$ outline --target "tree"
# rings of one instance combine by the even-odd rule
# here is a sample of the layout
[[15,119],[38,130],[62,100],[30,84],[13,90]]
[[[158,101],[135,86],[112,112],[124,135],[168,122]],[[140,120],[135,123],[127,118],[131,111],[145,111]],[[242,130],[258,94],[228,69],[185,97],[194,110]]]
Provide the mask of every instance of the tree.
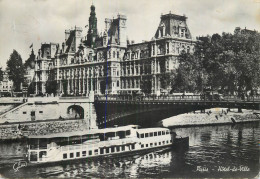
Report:
[[21,85],[24,81],[25,70],[24,69],[22,59],[19,53],[15,50],[14,49],[10,56],[8,61],[7,62],[7,69],[9,77],[9,79],[13,81],[14,87],[14,91],[21,91],[20,87]]
[[1,67],[0,70],[0,81],[3,81],[3,72]]

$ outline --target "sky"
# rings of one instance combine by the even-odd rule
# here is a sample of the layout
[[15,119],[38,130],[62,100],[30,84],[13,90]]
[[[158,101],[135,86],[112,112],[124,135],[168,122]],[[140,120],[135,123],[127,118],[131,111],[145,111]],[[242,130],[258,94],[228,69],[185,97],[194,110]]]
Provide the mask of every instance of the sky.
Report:
[[237,27],[260,31],[260,0],[0,0],[0,67],[6,68],[6,62],[14,49],[16,49],[24,61],[28,58],[31,51],[30,46],[33,43],[33,48],[36,53],[40,47],[41,43],[51,42],[62,43],[65,37],[64,34],[65,29],[70,29],[76,26],[82,27],[84,37],[87,33],[87,28],[90,11],[91,3],[95,4],[98,23],[98,29],[99,33],[103,31],[105,26],[104,22],[105,18],[116,18],[118,14],[123,14],[127,16],[127,32],[129,40],[133,40],[140,43],[143,40],[150,40],[154,35],[159,24],[161,14],[166,14],[170,12],[174,14],[183,15],[185,14],[188,18],[187,23],[193,37],[209,35],[216,33],[228,32],[233,33],[236,26]]

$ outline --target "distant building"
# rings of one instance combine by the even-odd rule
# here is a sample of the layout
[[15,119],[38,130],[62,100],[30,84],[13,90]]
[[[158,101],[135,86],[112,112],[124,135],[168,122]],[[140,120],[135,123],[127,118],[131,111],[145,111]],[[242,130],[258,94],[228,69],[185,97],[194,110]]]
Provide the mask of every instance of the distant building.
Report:
[[236,27],[234,33],[237,34],[237,33],[244,34],[249,34],[253,35],[257,33],[259,33],[255,30],[250,30],[245,27],[244,29],[239,28],[241,27]]
[[8,73],[9,72],[5,71],[3,73],[3,79],[4,80],[0,81],[0,92],[1,96],[11,96],[13,86],[13,82],[10,80],[9,79]]
[[105,94],[132,93],[145,92],[155,94],[163,90],[161,83],[161,75],[178,68],[178,57],[182,51],[193,53],[196,40],[193,40],[187,24],[187,17],[169,13],[161,16],[161,20],[154,36],[150,41],[139,43],[129,43],[127,36],[126,26],[127,16],[119,14],[116,19],[105,19],[105,31],[98,35],[97,26],[97,20],[94,6],[92,4],[89,20],[89,29],[86,37],[82,37],[82,30],[79,26],[69,30],[65,30],[65,42],[62,43],[61,47],[57,44],[52,43],[48,44],[43,44],[36,59],[36,64],[35,68],[36,76],[35,80],[36,86],[36,93],[46,93],[46,81],[52,81],[57,94],[80,95],[85,95],[92,91],[98,94]]

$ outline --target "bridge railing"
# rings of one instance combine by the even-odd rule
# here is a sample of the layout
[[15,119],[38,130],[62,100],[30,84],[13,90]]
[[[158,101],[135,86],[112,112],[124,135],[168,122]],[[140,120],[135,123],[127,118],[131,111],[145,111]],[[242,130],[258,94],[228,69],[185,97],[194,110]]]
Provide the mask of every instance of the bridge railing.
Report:
[[98,95],[94,98],[98,101],[217,101],[236,102],[260,102],[260,95],[255,96],[241,97],[243,98],[232,95],[228,96],[224,96],[223,98],[215,99],[209,99],[202,95],[163,95],[159,96],[153,95],[140,96],[142,95],[137,96],[129,95]]

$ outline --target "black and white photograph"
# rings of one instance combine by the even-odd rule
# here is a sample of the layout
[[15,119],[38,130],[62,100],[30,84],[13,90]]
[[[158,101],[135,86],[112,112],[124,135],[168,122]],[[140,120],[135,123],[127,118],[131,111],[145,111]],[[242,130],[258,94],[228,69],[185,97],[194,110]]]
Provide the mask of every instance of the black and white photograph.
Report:
[[259,178],[260,161],[260,0],[11,0],[0,0],[0,178],[226,178]]

